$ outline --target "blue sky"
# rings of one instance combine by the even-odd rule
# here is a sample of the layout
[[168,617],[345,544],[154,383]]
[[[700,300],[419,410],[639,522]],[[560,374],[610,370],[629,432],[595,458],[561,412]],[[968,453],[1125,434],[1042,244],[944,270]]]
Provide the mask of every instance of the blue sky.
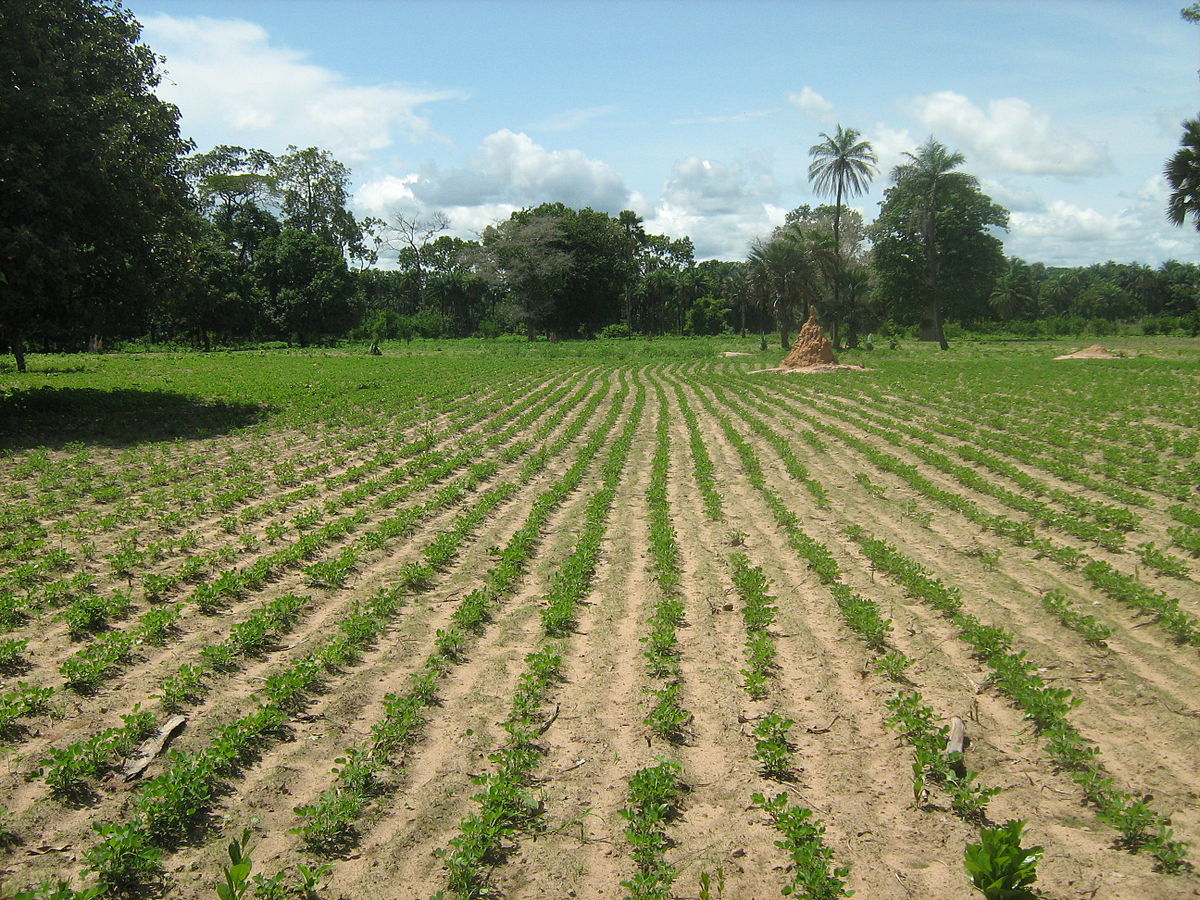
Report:
[[1179,18],[1182,0],[909,2],[899,0],[690,2],[583,0],[405,0],[127,0],[152,48],[167,58],[160,93],[182,109],[182,129],[203,150],[224,142],[280,152],[289,144],[326,147],[353,169],[355,211],[380,216],[442,209],[465,238],[517,208],[554,200],[608,211],[635,208],[652,232],[692,236],[699,257],[739,258],[798,204],[819,202],[807,184],[808,148],[838,124],[856,128],[874,145],[881,166],[870,193],[850,202],[872,220],[893,166],[931,134],[966,156],[964,170],[978,176],[986,192],[1012,212],[1006,252],[1054,265],[1198,258],[1200,235],[1167,224],[1162,164],[1178,145],[1181,121],[1200,112],[1200,28]]

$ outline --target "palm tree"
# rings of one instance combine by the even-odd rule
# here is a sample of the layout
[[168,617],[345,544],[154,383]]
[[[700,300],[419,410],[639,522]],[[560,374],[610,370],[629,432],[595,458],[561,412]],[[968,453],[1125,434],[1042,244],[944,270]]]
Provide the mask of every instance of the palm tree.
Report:
[[769,239],[754,241],[748,259],[748,274],[760,297],[765,298],[778,324],[781,349],[790,350],[790,330],[798,314],[801,321],[807,318],[810,306],[815,306],[822,296],[823,287],[835,282],[838,267],[836,246],[829,232],[790,224],[776,228]]
[[877,159],[869,142],[860,139],[860,132],[852,128],[844,129],[839,123],[832,137],[822,131],[821,136],[824,140],[812,146],[809,152],[813,159],[809,169],[809,177],[815,191],[822,196],[834,195],[835,201],[834,235],[840,246],[840,216],[844,198],[864,194],[877,170]]
[[[839,123],[833,136],[821,132],[822,141],[811,147],[809,153],[813,159],[809,168],[809,177],[815,191],[822,196],[834,195],[835,205],[833,229],[837,270],[841,269],[840,219],[844,197],[861,195],[866,191],[877,168],[877,159],[869,142],[860,139],[860,133],[854,128],[843,128]],[[840,277],[834,276],[833,283],[835,308],[840,309]]]
[[905,152],[909,161],[894,168],[891,177],[894,184],[909,191],[914,198],[914,226],[924,246],[925,254],[925,269],[924,278],[929,294],[925,320],[922,324],[923,339],[936,339],[943,350],[949,349],[942,326],[938,293],[938,280],[940,265],[937,226],[937,215],[947,190],[952,187],[976,187],[977,179],[965,173],[953,171],[966,160],[961,153],[953,152],[931,136],[914,154]]
[[1180,148],[1168,161],[1164,169],[1164,174],[1171,189],[1167,209],[1167,217],[1174,225],[1181,226],[1189,216],[1200,231],[1200,119],[1191,119],[1184,122],[1184,130]]

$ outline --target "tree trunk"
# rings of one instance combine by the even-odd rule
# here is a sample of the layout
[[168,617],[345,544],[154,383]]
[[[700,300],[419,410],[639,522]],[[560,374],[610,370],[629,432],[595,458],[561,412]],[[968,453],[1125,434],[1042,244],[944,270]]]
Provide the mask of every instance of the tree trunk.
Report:
[[536,333],[537,335],[535,324],[531,318],[527,322],[526,332],[527,330],[527,339],[530,343],[536,341]]
[[937,341],[941,350],[949,349],[944,333],[943,325],[941,320],[939,304],[935,298],[927,303],[926,308],[920,322],[919,339],[923,341]]
[[9,342],[15,358],[18,372],[23,373],[27,372],[23,341],[23,337],[20,331],[15,329],[10,332]]
[[832,347],[835,352],[840,349],[839,342],[840,319],[834,316],[832,326],[832,334],[831,339]]

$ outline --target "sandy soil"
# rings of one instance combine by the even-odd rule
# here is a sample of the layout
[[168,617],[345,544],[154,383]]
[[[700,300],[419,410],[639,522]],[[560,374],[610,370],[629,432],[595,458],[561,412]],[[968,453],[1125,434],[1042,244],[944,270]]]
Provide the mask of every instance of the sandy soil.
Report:
[[[816,421],[879,447],[985,511],[1021,516],[922,462],[909,438],[885,444],[834,402],[856,390],[849,382],[823,394],[818,380],[754,378],[763,395],[728,389],[746,374],[744,360],[627,368],[624,378],[648,386],[646,408],[611,511],[596,573],[574,633],[564,640],[564,676],[549,699],[557,714],[543,736],[535,793],[543,808],[541,833],[514,835],[488,875],[494,897],[622,898],[635,871],[622,815],[631,774],[665,755],[680,761],[689,787],[667,857],[678,873],[672,896],[699,897],[701,874],[723,877],[727,898],[769,898],[786,883],[788,859],[751,795],[783,791],[813,811],[858,897],[956,898],[971,895],[961,856],[979,829],[955,817],[940,797],[919,809],[912,804],[910,751],[883,722],[896,685],[874,670],[871,655],[846,627],[833,598],[789,543],[709,405],[736,427],[762,462],[768,487],[786,500],[807,534],[831,548],[849,588],[874,600],[893,621],[892,646],[915,660],[909,682],[944,721],[959,715],[968,731],[967,765],[1003,791],[989,804],[991,820],[1028,819],[1030,840],[1046,847],[1037,885],[1050,898],[1200,897],[1200,876],[1155,873],[1151,857],[1114,848],[1116,832],[1081,803],[1081,790],[1054,766],[1021,712],[989,685],[988,670],[944,619],[876,571],[844,533],[852,524],[896,545],[929,572],[961,589],[966,610],[1007,629],[1052,685],[1067,687],[1082,701],[1070,719],[1098,748],[1112,778],[1171,816],[1177,837],[1200,846],[1200,654],[1092,588],[1083,576],[935,505],[831,432],[820,431],[821,452],[804,439]],[[155,710],[159,682],[267,600],[292,591],[312,596],[295,628],[275,647],[215,681],[172,746],[185,752],[205,747],[214,729],[251,708],[266,676],[319,642],[354,605],[385,585],[479,495],[478,491],[408,535],[364,556],[342,589],[313,589],[295,569],[212,617],[187,608],[177,638],[164,648],[144,647],[93,696],[78,697],[63,689],[57,666],[79,648],[51,609],[12,632],[31,641],[26,681],[60,689],[59,716],[36,717],[10,740],[0,778],[15,842],[2,853],[7,887],[80,872],[95,822],[122,821],[137,786],[109,778],[78,803],[58,801],[32,773],[48,752],[113,726],[136,704]],[[446,887],[440,852],[475,808],[473,777],[489,770],[525,655],[539,644],[539,611],[548,585],[575,542],[584,505],[600,483],[595,463],[577,490],[551,515],[525,576],[443,680],[423,737],[388,775],[392,789],[372,803],[358,826],[358,841],[334,865],[322,897],[426,898]],[[314,862],[299,846],[296,809],[332,785],[335,761],[383,716],[383,703],[425,659],[462,597],[478,586],[541,492],[568,467],[606,412],[616,384],[584,433],[488,518],[431,588],[409,597],[382,640],[343,670],[290,723],[286,739],[268,746],[210,807],[207,827],[163,858],[167,897],[212,897],[228,837],[250,826],[257,872]],[[642,639],[656,592],[650,571],[647,489],[659,417],[670,432],[669,511],[682,553],[681,592],[687,618],[680,630],[682,704],[691,714],[686,742],[671,746],[649,731]],[[733,551],[762,567],[780,609],[774,633],[780,665],[767,700],[751,701],[741,685],[746,634],[730,574]],[[326,468],[308,480],[317,492],[297,507],[277,509],[248,527],[259,548],[235,550],[238,567],[271,550],[266,529],[340,494],[325,481],[368,461],[393,441],[379,436],[342,453],[338,439],[294,433],[274,435],[271,454]],[[794,720],[795,777],[783,783],[766,779],[755,760],[754,724],[771,711]],[[475,420],[448,408],[429,421],[444,452],[502,428],[526,409],[521,400]],[[1060,588],[1115,631],[1106,648],[1091,647],[1043,610],[1040,596]],[[705,514],[676,385],[680,385],[713,461],[725,517],[715,522]],[[1087,552],[1198,610],[1196,562],[1184,579],[1165,579],[1138,567],[1136,555],[1087,546]],[[746,415],[762,419],[793,445],[830,500],[823,507],[787,473],[770,441],[747,425]],[[166,555],[152,571],[171,571],[194,553],[239,545],[211,513],[190,520],[198,546]],[[1168,500],[1156,496],[1127,545],[1166,538]],[[905,423],[906,400],[863,390],[863,412]],[[548,409],[538,419],[549,443],[568,426],[582,404]],[[314,559],[329,559],[392,509],[371,509],[361,524]],[[1112,500],[1025,463],[1021,469],[1055,489]],[[100,555],[83,565],[104,592],[121,588]],[[519,476],[523,457],[504,463],[481,489]],[[285,494],[295,486],[266,482],[243,507]],[[403,500],[422,504],[440,485],[429,485]],[[406,463],[401,459],[363,478],[383,478]],[[94,536],[99,547],[117,546],[114,530]],[[579,376],[580,400],[600,382]],[[237,457],[237,438],[211,443]],[[122,629],[148,606],[139,599]],[[968,415],[946,409],[946,422]]]

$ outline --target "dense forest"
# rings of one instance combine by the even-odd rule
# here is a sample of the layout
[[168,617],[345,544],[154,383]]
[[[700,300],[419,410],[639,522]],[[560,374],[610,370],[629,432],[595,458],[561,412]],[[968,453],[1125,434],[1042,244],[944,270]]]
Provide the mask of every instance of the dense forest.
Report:
[[[155,97],[160,61],[140,40],[139,23],[115,0],[15,0],[0,10],[1,126],[10,142],[0,160],[0,337],[23,368],[23,348],[70,350],[128,341],[188,343],[204,349],[271,340],[301,345],[345,339],[371,340],[513,334],[552,340],[633,335],[760,333],[786,346],[800,323],[813,311],[838,344],[856,345],[868,335],[911,335],[942,342],[957,330],[1025,336],[1108,333],[1126,326],[1150,332],[1200,333],[1200,267],[1172,260],[1158,267],[1114,262],[1064,269],[1004,256],[1001,237],[1009,217],[963,168],[967,160],[932,137],[894,169],[874,223],[846,204],[880,174],[871,145],[840,125],[809,150],[813,193],[834,203],[794,208],[774,231],[754,242],[743,260],[696,260],[690,239],[648,233],[635,211],[608,212],[551,202],[517,211],[469,241],[452,235],[448,218],[438,211],[401,210],[387,220],[357,218],[350,208],[351,171],[325,149],[290,147],[282,154],[227,145],[200,153],[178,133],[179,110]],[[1176,189],[1169,214],[1183,224],[1197,157],[1186,130]]]

